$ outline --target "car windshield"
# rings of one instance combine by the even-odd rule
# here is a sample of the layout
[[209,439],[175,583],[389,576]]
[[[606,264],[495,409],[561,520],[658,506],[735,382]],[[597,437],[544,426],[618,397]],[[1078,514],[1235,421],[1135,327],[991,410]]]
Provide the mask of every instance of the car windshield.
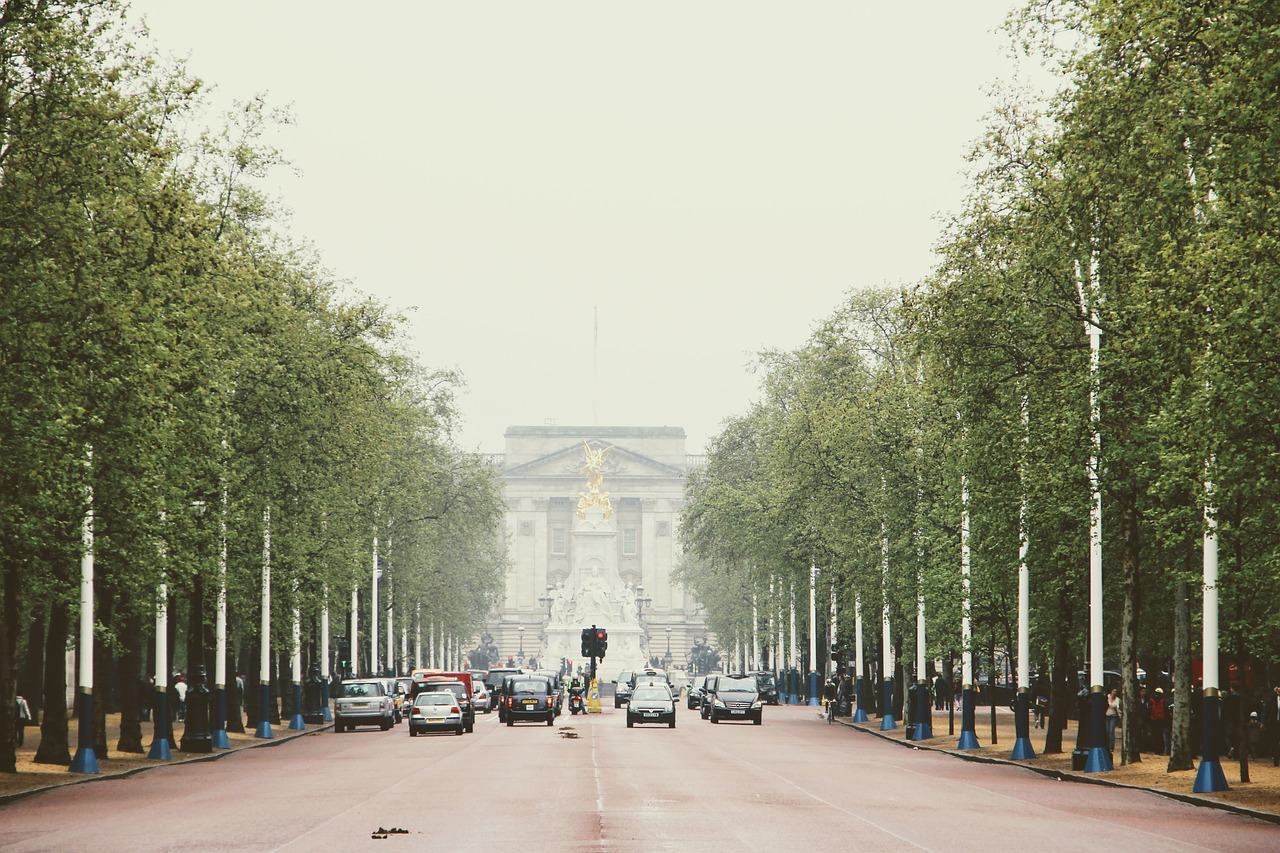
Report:
[[735,691],[756,692],[757,688],[756,682],[754,678],[746,678],[725,677],[720,678],[716,688],[718,692]]
[[644,701],[648,700],[659,701],[671,701],[671,696],[667,691],[661,688],[655,687],[641,687],[636,689],[633,695],[633,701]]
[[379,695],[383,692],[381,686],[370,683],[349,683],[344,685],[344,696],[351,697],[366,697]]
[[416,705],[452,705],[454,700],[451,694],[444,692],[427,692],[419,695],[416,700]]

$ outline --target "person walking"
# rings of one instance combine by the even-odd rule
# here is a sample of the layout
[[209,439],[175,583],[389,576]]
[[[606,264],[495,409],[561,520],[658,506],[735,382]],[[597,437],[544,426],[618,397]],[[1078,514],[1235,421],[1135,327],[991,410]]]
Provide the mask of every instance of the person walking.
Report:
[[15,699],[14,715],[15,729],[15,746],[23,746],[25,739],[25,728],[32,723],[32,715],[28,704],[24,697],[16,694]]
[[1120,720],[1120,701],[1117,688],[1112,688],[1107,695],[1107,706],[1105,714],[1106,731],[1109,751],[1114,752],[1115,748],[1115,732]]

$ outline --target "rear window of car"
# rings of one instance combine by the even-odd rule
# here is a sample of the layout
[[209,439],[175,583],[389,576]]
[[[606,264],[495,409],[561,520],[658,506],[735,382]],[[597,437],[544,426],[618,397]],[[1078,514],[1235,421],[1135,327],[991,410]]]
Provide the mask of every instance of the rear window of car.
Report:
[[343,697],[364,697],[379,696],[383,695],[384,691],[381,685],[373,682],[353,682],[343,684]]
[[420,694],[414,702],[418,705],[452,705],[454,702],[454,698],[451,693],[440,691],[435,692],[429,692]]
[[670,693],[664,689],[653,687],[638,687],[633,694],[633,700],[643,701],[650,700],[655,700],[670,701],[671,697]]
[[541,681],[514,681],[511,688],[513,693],[530,693],[545,694],[548,692],[546,683]]

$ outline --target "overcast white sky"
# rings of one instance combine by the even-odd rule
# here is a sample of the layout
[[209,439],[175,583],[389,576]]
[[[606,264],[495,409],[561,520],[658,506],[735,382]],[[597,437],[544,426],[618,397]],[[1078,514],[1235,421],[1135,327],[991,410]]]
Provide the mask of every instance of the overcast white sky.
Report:
[[[290,105],[298,122],[273,139],[301,173],[279,175],[278,192],[291,211],[290,232],[313,243],[335,275],[411,315],[413,344],[426,365],[458,368],[466,378],[460,445],[467,450],[501,451],[506,426],[547,423],[685,427],[689,452],[700,452],[727,417],[745,412],[758,390],[748,366],[761,348],[795,349],[853,288],[917,281],[930,271],[943,215],[958,210],[966,188],[964,154],[982,130],[990,85],[1015,73],[1001,25],[1010,0],[887,3],[839,2],[383,2],[375,4],[265,0],[131,0],[133,20],[145,16],[157,48],[186,60],[222,103],[264,92],[273,104]],[[598,310],[598,362],[592,328]]]

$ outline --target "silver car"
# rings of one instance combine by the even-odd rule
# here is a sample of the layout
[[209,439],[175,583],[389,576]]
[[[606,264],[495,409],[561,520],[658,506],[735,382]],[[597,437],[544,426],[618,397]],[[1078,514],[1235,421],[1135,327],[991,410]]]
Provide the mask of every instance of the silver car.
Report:
[[359,725],[377,725],[383,730],[389,730],[395,724],[395,701],[393,696],[389,695],[383,681],[378,679],[367,679],[342,682],[342,696],[335,700],[335,732],[341,733]]
[[408,715],[409,735],[414,736],[434,730],[445,730],[452,731],[457,735],[463,734],[464,727],[462,710],[455,695],[449,691],[441,690],[420,693],[414,700]]

